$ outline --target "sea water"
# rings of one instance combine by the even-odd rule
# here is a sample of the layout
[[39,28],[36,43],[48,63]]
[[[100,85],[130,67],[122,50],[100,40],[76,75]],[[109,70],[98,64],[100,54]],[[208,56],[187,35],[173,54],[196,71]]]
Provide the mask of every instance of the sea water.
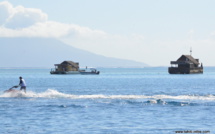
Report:
[[[79,133],[94,134],[122,134],[126,133],[137,134],[158,134],[167,133],[171,134],[180,133],[215,133],[215,67],[206,67],[203,74],[181,75],[169,75],[167,67],[150,67],[148,68],[97,68],[101,73],[98,75],[51,75],[49,69],[0,69],[0,133],[7,134],[7,133],[28,134],[48,134],[52,133],[63,134]],[[19,84],[19,79],[20,75],[24,78],[27,84],[27,93],[20,92],[16,93],[4,93],[3,91]]]

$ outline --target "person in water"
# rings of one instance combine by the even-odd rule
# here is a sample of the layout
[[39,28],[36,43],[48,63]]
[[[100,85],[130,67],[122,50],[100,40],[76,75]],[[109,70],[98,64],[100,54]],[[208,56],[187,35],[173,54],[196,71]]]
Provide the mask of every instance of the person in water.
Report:
[[25,80],[21,77],[19,77],[20,81],[19,85],[21,86],[20,90],[24,90],[25,94],[26,92],[26,85]]

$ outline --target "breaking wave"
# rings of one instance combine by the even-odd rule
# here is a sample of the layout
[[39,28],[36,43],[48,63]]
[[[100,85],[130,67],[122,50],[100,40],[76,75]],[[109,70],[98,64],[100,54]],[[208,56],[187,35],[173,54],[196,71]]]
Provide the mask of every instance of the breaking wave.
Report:
[[44,92],[38,93],[30,91],[26,92],[28,93],[20,92],[13,92],[0,94],[0,98],[18,97],[22,97],[41,98],[60,98],[79,99],[148,99],[148,102],[151,103],[162,103],[163,98],[164,99],[177,100],[202,100],[211,101],[215,101],[215,96],[213,95],[197,96],[199,95],[180,95],[176,96],[166,95],[154,95],[150,96],[144,95],[99,95],[101,94],[93,95],[77,95],[62,93],[56,90],[50,89],[49,89]]

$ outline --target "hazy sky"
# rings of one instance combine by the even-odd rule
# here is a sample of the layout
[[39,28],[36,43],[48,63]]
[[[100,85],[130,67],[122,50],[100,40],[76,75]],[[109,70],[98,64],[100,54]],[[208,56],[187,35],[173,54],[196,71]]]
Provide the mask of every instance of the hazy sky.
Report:
[[189,54],[190,47],[192,47],[194,57],[199,59],[206,66],[215,66],[215,13],[215,0],[128,0],[63,0],[59,1],[47,0],[9,0],[7,1],[0,1],[0,37],[49,37],[56,38],[75,47],[106,56],[133,60],[147,63],[152,66],[168,66],[171,60],[177,60],[183,54]]

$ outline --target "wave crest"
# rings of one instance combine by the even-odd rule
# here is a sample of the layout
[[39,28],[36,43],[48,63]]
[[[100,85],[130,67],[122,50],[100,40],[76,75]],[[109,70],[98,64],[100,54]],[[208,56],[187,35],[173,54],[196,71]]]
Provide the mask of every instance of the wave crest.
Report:
[[213,101],[215,100],[215,96],[213,95],[207,95],[203,96],[195,95],[180,95],[176,96],[166,95],[154,95],[150,96],[144,95],[104,95],[100,94],[90,95],[77,95],[62,93],[56,90],[50,89],[49,89],[44,92],[38,93],[30,91],[29,91],[26,93],[20,91],[18,92],[14,92],[4,93],[0,95],[0,98],[19,97],[23,97],[42,98],[60,98],[79,99],[152,99],[152,100],[151,100],[153,104],[153,100],[160,100],[160,101],[164,99],[179,100],[200,100]]

